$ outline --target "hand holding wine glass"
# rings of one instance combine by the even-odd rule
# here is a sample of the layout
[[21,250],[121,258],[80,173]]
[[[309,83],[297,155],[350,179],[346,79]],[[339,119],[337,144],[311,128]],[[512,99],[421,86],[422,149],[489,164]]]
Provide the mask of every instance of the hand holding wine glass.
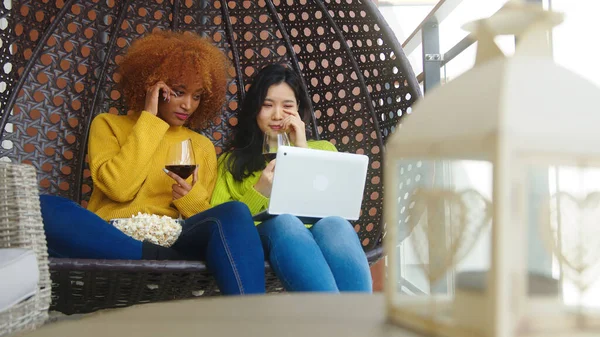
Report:
[[290,146],[290,142],[286,133],[282,132],[270,132],[264,134],[262,153],[268,163],[262,173],[258,181],[254,186],[254,189],[266,197],[270,197],[275,165],[275,157],[280,146]]
[[268,162],[272,161],[276,156],[279,146],[290,146],[290,142],[288,137],[286,133],[282,132],[270,132],[264,134],[264,137],[262,149],[262,153],[266,160]]
[[262,172],[260,177],[256,184],[254,185],[254,189],[265,197],[269,198],[271,192],[274,174],[276,160],[270,161]]
[[[174,144],[168,150],[165,168],[165,172],[177,182],[173,186],[173,198],[178,199],[186,195],[194,185],[197,180],[197,166],[194,155],[192,143],[190,139]],[[191,186],[185,179],[194,173],[194,175]]]

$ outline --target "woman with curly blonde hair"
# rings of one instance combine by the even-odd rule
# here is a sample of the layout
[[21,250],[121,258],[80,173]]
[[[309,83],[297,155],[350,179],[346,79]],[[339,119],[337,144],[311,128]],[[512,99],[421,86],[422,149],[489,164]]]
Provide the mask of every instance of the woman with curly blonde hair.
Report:
[[[210,140],[188,128],[202,126],[220,111],[225,99],[228,61],[221,51],[203,38],[191,33],[155,32],[134,42],[119,64],[120,86],[131,113],[127,115],[100,114],[93,121],[90,129],[88,152],[90,168],[94,186],[87,210],[67,199],[54,196],[41,196],[42,212],[50,256],[59,257],[103,259],[205,260],[223,294],[264,293],[264,256],[260,240],[247,206],[240,202],[230,202],[210,209],[210,200],[217,176],[217,161],[214,147]],[[139,212],[185,219],[178,239],[168,248],[145,241],[135,240],[109,224],[110,219],[131,217]],[[188,139],[192,142],[197,168],[190,177],[183,177],[164,169],[167,152],[170,146]]]

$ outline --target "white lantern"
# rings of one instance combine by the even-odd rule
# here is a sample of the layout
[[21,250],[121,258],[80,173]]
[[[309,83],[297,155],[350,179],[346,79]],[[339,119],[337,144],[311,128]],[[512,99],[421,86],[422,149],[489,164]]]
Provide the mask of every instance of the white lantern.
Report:
[[[584,293],[598,283],[600,264],[600,89],[553,62],[546,32],[562,21],[562,15],[532,5],[510,2],[494,16],[467,25],[479,41],[475,68],[449,83],[434,90],[421,100],[388,140],[385,164],[385,216],[388,232],[385,242],[389,270],[386,291],[389,320],[424,333],[450,337],[583,336],[600,336],[600,300],[590,300]],[[420,265],[427,287],[425,296],[411,296],[400,293],[399,259],[411,259]],[[495,35],[515,35],[519,40],[513,57],[504,56],[494,42]],[[398,247],[403,238],[402,229],[410,233],[403,243],[414,248],[409,255],[400,257]],[[572,283],[582,295],[581,300],[562,292]],[[439,283],[448,280],[451,288],[443,294],[434,293]]]

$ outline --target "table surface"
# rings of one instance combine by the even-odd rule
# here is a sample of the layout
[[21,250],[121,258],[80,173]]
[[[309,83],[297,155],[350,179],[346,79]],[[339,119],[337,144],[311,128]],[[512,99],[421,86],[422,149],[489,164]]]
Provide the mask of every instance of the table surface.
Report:
[[47,324],[35,331],[24,334],[23,337],[54,337],[77,336],[102,337],[125,336],[129,337],[178,336],[258,336],[262,337],[277,336],[342,336],[346,337],[363,336],[417,337],[417,335],[386,323],[384,299],[382,294],[345,294],[341,295],[327,294],[307,294],[295,293],[240,297],[214,297],[140,305],[128,308],[107,310],[73,318],[68,317],[52,323]]

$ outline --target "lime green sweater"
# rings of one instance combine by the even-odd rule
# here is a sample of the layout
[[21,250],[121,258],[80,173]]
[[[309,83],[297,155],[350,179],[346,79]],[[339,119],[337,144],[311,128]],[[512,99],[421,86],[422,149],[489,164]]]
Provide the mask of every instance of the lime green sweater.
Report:
[[[235,180],[232,175],[227,169],[225,164],[228,154],[224,154],[219,158],[218,165],[217,181],[212,195],[211,204],[214,206],[230,201],[239,201],[244,203],[249,207],[250,211],[253,215],[265,210],[268,207],[269,199],[258,192],[253,187],[258,181],[263,171],[257,171],[247,178],[240,182]],[[337,151],[334,145],[326,141],[308,141],[308,148],[331,151]]]

